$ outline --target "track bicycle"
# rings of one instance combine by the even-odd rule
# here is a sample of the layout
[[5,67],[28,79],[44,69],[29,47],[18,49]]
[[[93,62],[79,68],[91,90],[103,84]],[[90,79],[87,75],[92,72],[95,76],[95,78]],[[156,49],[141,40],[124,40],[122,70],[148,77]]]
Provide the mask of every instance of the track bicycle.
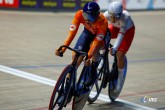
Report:
[[[85,56],[86,60],[88,58],[87,53],[79,51],[63,45],[58,49],[60,50],[64,47],[69,49],[70,50],[75,52],[76,53],[75,57],[76,56],[72,62],[72,63],[65,67],[65,68],[58,79],[53,91],[50,101],[49,106],[49,110],[61,110],[70,102],[73,96],[72,109],[73,110],[81,110],[84,106],[88,98],[89,93],[92,87],[90,86],[91,87],[86,86],[85,82],[88,80],[90,73],[90,66],[84,66],[81,73],[79,78],[77,82],[77,70],[76,65],[79,57],[81,56]],[[63,56],[62,54],[61,56]]]
[[[121,91],[124,84],[125,78],[126,78],[127,68],[127,58],[125,55],[124,60],[124,72],[123,77],[122,84],[119,90],[117,92],[115,89],[117,85],[118,79],[118,74],[117,59],[116,54],[112,57],[114,57],[113,63],[111,68],[110,69],[109,62],[110,64],[109,59],[109,48],[113,46],[110,43],[109,45],[104,48],[106,49],[104,49],[102,54],[100,56],[99,64],[97,70],[98,68],[98,74],[99,74],[97,82],[95,82],[96,88],[96,92],[92,92],[92,90],[88,98],[88,102],[91,103],[92,103],[96,100],[97,100],[98,97],[101,92],[102,88],[104,88],[104,90],[107,86],[108,84],[108,92],[109,98],[112,100],[110,101],[115,101],[115,100],[119,95]],[[100,82],[100,85],[98,85],[98,82]]]

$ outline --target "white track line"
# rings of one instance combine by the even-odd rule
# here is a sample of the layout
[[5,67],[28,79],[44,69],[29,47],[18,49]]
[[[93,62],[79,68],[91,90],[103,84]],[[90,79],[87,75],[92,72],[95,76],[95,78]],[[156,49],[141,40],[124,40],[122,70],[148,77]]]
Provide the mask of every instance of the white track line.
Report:
[[[0,66],[0,71],[3,72],[13,75],[21,77],[27,79],[37,82],[51,86],[54,86],[56,82],[56,81],[43,77],[36,75],[26,72],[22,71],[12,68],[1,65]],[[137,104],[123,100],[119,99],[115,100],[123,103],[124,103],[133,107],[135,107],[136,110],[157,110],[149,107],[148,107]],[[98,99],[106,102],[110,102],[110,100],[108,96],[106,95],[100,94],[100,97],[99,95]],[[97,94],[96,93],[96,92],[92,92],[91,95]]]
[[15,69],[11,68],[1,65],[0,66],[0,71],[10,74],[25,78],[30,80],[38,82],[44,84],[51,86],[54,86],[56,82],[56,81],[48,79],[49,78],[46,78],[36,75],[22,71]]

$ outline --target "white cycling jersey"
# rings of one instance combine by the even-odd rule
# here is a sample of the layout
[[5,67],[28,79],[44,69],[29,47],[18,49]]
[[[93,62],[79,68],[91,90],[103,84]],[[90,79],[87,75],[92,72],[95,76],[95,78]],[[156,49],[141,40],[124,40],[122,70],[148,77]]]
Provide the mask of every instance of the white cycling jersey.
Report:
[[125,34],[125,31],[129,29],[133,26],[134,26],[134,24],[128,12],[129,11],[124,10],[122,14],[120,19],[115,23],[112,23],[110,20],[110,15],[107,10],[104,14],[104,15],[107,19],[109,23],[113,25],[115,27],[120,28],[120,31],[118,32],[124,32]]
[[107,10],[104,14],[104,15],[108,21],[108,23],[114,25],[112,26],[119,28],[120,30],[119,31],[119,35],[118,33],[117,39],[113,47],[115,51],[117,50],[120,45],[122,40],[124,36],[126,31],[135,25],[134,24],[134,23],[129,14],[128,11],[124,10],[123,11],[123,12],[119,20],[116,22],[115,23],[111,22],[110,17],[111,16]]

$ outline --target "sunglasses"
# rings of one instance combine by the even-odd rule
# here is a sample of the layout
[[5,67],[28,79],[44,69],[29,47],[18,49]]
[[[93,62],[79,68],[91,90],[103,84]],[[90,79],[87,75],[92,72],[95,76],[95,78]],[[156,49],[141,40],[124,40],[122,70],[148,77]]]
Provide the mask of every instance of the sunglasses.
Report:
[[90,14],[83,12],[83,18],[88,21],[92,23],[95,21],[95,17]]
[[118,19],[121,17],[121,13],[115,13],[109,12],[110,16],[114,17]]

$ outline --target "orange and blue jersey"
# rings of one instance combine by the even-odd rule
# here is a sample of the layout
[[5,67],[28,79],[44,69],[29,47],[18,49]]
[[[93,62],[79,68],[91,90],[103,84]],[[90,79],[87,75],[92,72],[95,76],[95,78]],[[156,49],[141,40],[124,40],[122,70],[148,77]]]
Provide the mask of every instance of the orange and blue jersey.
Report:
[[81,10],[77,11],[75,15],[71,25],[70,28],[68,36],[64,43],[64,45],[65,45],[69,46],[76,35],[77,32],[80,25],[81,24],[83,24],[85,28],[93,34],[96,35],[90,48],[88,52],[88,57],[90,58],[94,55],[96,50],[100,45],[104,45],[104,40],[103,42],[104,37],[106,34],[108,26],[108,22],[102,13],[100,13],[97,19],[94,23],[90,24],[91,23],[86,22],[83,16],[83,12],[84,11]]

